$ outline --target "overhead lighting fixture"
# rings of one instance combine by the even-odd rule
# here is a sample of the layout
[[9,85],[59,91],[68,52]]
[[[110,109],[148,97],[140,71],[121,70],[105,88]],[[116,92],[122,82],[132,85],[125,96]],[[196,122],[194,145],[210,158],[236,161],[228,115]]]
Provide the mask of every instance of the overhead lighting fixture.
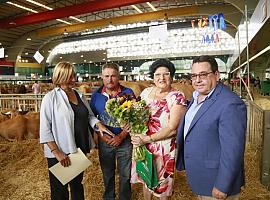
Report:
[[38,2],[31,0],[26,0],[26,1],[36,5],[44,8],[49,10],[53,10],[53,8],[47,6]]
[[[53,10],[53,8],[47,6],[38,2],[31,0],[26,0],[26,1],[36,5],[44,8],[49,10]],[[79,22],[83,23],[86,22],[73,16],[68,17]],[[65,21],[64,23],[66,23]]]
[[149,7],[154,11],[158,11],[157,10],[150,2],[146,2]]
[[72,25],[72,23],[59,19],[55,19],[58,21],[69,25]]
[[25,40],[30,41],[31,41],[31,38],[28,38]]
[[85,23],[85,21],[80,19],[73,16],[68,17],[71,19],[73,19],[79,22],[84,23]]
[[25,55],[28,55],[28,52],[25,52]]
[[131,5],[137,12],[142,13],[143,13],[137,6],[133,5]]
[[[32,9],[18,4],[8,1],[7,3],[6,1],[6,3],[22,9],[29,11],[33,13],[38,13],[38,11]],[[26,1],[39,6],[49,10],[53,10],[54,9],[38,2],[31,0],[26,0]],[[71,25],[73,24],[64,20],[59,19],[55,19],[58,21],[69,25]],[[85,22],[81,20],[76,18],[77,21],[83,22]],[[16,24],[13,22],[14,24],[10,24],[12,25],[14,25]]]
[[7,2],[6,3],[14,6],[20,8],[34,13],[38,13],[38,12],[34,10],[21,5],[14,3],[13,3],[9,1]]

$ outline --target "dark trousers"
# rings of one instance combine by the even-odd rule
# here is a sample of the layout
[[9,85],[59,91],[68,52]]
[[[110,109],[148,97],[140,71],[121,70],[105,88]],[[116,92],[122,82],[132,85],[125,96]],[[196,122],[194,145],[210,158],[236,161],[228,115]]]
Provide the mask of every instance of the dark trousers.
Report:
[[[50,186],[51,192],[51,200],[69,200],[69,196],[68,185],[70,186],[71,195],[71,199],[74,200],[84,200],[84,190],[82,182],[83,176],[83,172],[76,177],[68,183],[66,185],[62,185],[62,183],[49,171]],[[48,163],[48,167],[50,167],[54,165],[58,162],[56,158],[47,158]]]
[[114,200],[116,195],[115,194],[115,179],[116,161],[118,169],[119,177],[119,200],[131,200],[131,186],[130,182],[131,172],[132,145],[129,136],[117,147],[115,147],[108,145],[104,142],[99,140],[98,150],[99,148],[99,158],[102,171],[105,190],[103,197],[104,200]]

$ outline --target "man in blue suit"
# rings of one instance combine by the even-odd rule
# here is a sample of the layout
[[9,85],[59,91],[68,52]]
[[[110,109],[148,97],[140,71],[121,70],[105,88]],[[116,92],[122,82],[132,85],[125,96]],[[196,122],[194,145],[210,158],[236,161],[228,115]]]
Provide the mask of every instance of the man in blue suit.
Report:
[[186,170],[189,184],[193,192],[198,195],[198,199],[221,199],[232,200],[239,199],[240,190],[244,183],[244,157],[245,139],[247,119],[246,115],[246,105],[240,98],[227,87],[219,82],[220,74],[218,70],[218,66],[216,61],[213,57],[207,56],[200,56],[193,60],[191,73],[192,84],[195,90],[187,111],[184,118],[182,120],[178,130],[178,154],[176,166],[178,170]]

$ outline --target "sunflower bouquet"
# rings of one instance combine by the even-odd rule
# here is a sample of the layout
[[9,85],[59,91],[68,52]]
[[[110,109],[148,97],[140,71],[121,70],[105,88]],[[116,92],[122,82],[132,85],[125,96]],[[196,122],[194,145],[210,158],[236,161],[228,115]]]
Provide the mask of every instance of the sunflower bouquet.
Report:
[[[145,101],[130,95],[124,95],[126,96],[122,96],[115,98],[109,99],[107,102],[105,107],[106,111],[113,120],[115,122],[114,125],[122,127],[126,124],[129,124],[131,128],[130,134],[132,135],[139,134],[145,134],[148,130],[148,126],[147,126],[150,116],[150,112],[147,106]],[[142,146],[133,149],[133,153],[132,158],[136,161],[140,161],[145,159],[145,148]]]

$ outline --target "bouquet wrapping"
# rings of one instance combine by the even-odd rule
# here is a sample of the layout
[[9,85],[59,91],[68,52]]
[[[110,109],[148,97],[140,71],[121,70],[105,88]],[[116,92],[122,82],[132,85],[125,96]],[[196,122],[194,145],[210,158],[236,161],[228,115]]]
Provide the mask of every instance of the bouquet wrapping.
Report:
[[[105,107],[106,111],[113,120],[111,121],[115,122],[112,125],[123,127],[125,124],[129,124],[131,128],[130,134],[132,135],[139,134],[145,134],[148,130],[148,126],[147,126],[150,116],[150,112],[148,107],[147,106],[145,101],[130,95],[124,95],[126,96],[122,96],[115,98],[109,99],[106,103]],[[145,148],[142,146],[133,149],[132,159],[136,161],[140,161],[145,159]]]

